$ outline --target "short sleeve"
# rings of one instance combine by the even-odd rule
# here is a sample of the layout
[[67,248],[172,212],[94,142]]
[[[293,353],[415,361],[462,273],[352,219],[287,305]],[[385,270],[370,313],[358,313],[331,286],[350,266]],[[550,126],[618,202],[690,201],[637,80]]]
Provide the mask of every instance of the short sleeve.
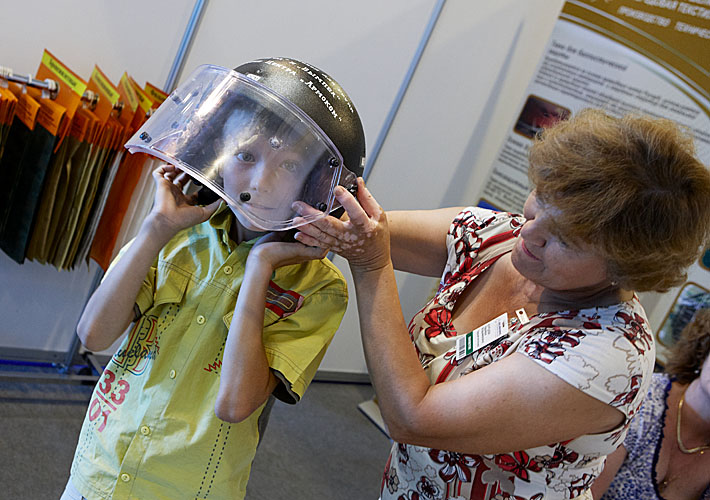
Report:
[[275,371],[283,383],[283,390],[278,390],[274,393],[278,398],[288,403],[298,403],[313,378],[346,310],[348,299],[346,283],[340,278],[332,281],[305,298],[301,307],[292,314],[264,327],[263,336],[264,348],[271,368]]
[[[571,319],[559,317],[545,320],[532,330],[518,350],[574,387],[602,402],[618,409],[628,418],[634,414],[639,407],[649,385],[655,356],[655,350],[652,345],[645,349],[641,348],[630,335],[626,335],[614,329],[604,328],[592,321],[580,323],[580,318]],[[570,327],[564,323],[576,323],[579,327]]]

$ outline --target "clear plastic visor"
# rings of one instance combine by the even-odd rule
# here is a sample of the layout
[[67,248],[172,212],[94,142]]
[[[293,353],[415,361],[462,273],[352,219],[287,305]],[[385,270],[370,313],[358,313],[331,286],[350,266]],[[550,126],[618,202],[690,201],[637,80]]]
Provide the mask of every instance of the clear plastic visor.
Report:
[[300,200],[320,210],[321,214],[308,219],[301,223],[312,222],[339,207],[333,196],[333,189],[340,184],[352,190],[357,177],[343,166],[342,157],[330,140],[309,117],[289,101],[249,78],[234,71],[217,66],[205,65],[198,68],[187,81],[176,89],[125,145],[132,152],[141,151],[160,158],[184,171],[215,192],[228,203],[243,224],[249,228],[268,231],[295,228],[293,202]]

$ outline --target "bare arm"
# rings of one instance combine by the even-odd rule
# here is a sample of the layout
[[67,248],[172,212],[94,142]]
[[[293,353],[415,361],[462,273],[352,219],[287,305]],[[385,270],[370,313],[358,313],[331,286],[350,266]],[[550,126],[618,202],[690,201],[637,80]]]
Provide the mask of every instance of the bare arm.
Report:
[[156,185],[156,198],[153,208],[144,221],[134,242],[124,255],[111,270],[88,301],[77,326],[77,334],[87,349],[97,351],[107,348],[122,334],[134,318],[134,304],[142,283],[159,251],[179,230],[207,220],[218,207],[219,201],[207,207],[194,206],[194,199],[183,195],[182,190],[189,179],[172,166],[164,165],[156,169],[152,174]]
[[614,452],[607,456],[603,471],[595,480],[591,487],[592,494],[594,499],[597,500],[601,498],[607,490],[612,482],[617,472],[618,472],[627,456],[627,449],[622,445],[614,451]]
[[461,206],[434,210],[400,211],[387,212],[387,217],[390,235],[391,258],[395,269],[422,275],[436,277],[441,275],[447,259],[446,236],[450,225],[455,216],[462,210]]
[[278,267],[324,257],[326,252],[318,248],[310,248],[298,243],[276,243],[277,235],[267,235],[260,240],[250,253],[247,261],[244,279],[239,292],[225,347],[220,377],[220,386],[215,406],[215,413],[218,418],[230,422],[239,422],[245,419],[264,403],[280,382],[270,368],[265,351],[262,338],[266,293],[273,271]]
[[368,369],[374,384],[383,418],[393,438],[397,441],[472,454],[502,453],[567,440],[583,434],[607,431],[619,425],[624,418],[621,412],[571,386],[527,357],[517,353],[475,372],[452,381],[432,385],[421,366],[402,315],[389,249],[388,218],[361,183],[356,201],[346,190],[336,189],[338,200],[348,211],[350,219],[347,223],[328,218],[303,227],[297,238],[307,244],[321,244],[346,257],[350,264],[355,284],[362,337]]

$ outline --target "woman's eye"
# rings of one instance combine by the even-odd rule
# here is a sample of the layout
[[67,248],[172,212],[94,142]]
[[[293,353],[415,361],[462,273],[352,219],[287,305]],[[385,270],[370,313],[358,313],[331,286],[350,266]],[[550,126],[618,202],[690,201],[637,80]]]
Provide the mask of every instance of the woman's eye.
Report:
[[254,155],[252,153],[245,151],[241,151],[236,154],[237,159],[243,162],[251,163],[255,161]]

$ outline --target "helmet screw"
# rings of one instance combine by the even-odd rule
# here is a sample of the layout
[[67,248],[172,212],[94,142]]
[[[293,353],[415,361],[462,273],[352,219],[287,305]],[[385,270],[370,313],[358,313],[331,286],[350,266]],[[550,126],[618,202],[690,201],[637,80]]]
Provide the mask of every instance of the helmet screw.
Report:
[[332,167],[338,167],[340,164],[339,160],[335,157],[331,157],[329,160],[329,165]]
[[140,139],[147,143],[151,141],[152,139],[147,132],[145,132],[145,131],[141,133],[139,137]]
[[248,202],[251,198],[251,196],[249,192],[244,192],[240,193],[239,197],[242,202]]
[[321,202],[319,203],[318,203],[316,208],[321,211],[323,212],[326,211],[327,207],[326,203],[322,202]]

